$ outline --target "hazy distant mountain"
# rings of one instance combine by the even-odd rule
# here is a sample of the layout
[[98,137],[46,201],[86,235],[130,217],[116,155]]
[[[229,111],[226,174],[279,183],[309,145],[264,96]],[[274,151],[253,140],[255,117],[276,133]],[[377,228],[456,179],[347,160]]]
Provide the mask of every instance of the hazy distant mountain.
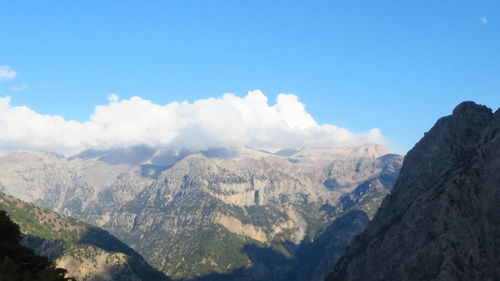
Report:
[[469,280],[500,281],[500,113],[498,109],[494,115],[488,108],[467,101],[455,108],[452,115],[439,119],[435,125],[406,156],[400,175],[391,195],[385,200],[373,220],[363,233],[359,235],[349,247],[344,257],[338,262],[333,273],[327,280],[345,281],[366,280],[408,281],[419,280]]
[[[147,281],[152,280],[168,280],[165,276],[148,265],[139,254],[105,231],[70,217],[66,217],[53,212],[19,200],[0,192],[0,210],[6,211],[13,221],[19,225],[24,237],[22,243],[26,246],[33,249],[40,255],[49,257],[57,266],[67,270],[69,276],[75,277],[78,281],[83,280],[101,281],[110,280],[128,280],[132,281],[139,280]],[[0,275],[0,280],[4,280]]]
[[[109,151],[88,151],[70,158],[48,153],[16,153],[0,158],[0,183],[7,193],[62,213],[78,217],[105,228],[144,256],[151,265],[174,278],[198,277],[202,280],[322,280],[353,236],[362,230],[392,186],[398,174],[402,160],[401,156],[390,154],[381,146],[368,144],[357,147],[335,148],[306,148],[298,151],[286,150],[275,154],[244,147],[229,148],[219,147],[194,153],[181,150],[157,149],[141,147]],[[305,270],[297,270],[301,264]]]

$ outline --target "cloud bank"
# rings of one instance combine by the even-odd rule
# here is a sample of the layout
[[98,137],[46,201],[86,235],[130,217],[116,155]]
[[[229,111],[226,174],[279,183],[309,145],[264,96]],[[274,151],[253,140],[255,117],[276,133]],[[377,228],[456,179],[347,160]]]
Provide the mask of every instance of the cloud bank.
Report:
[[249,92],[245,97],[239,97],[232,94],[226,94],[219,98],[211,98],[188,102],[174,102],[164,105],[155,104],[140,97],[120,100],[116,94],[110,94],[107,105],[98,105],[87,122],[67,120],[60,116],[40,114],[25,106],[11,106],[9,97],[0,98],[0,152],[45,150],[70,155],[89,149],[104,149],[121,148],[139,145],[170,147],[197,150],[221,146],[249,146],[270,150],[288,147],[347,146],[365,143],[384,143],[385,141],[379,129],[375,128],[363,133],[354,133],[346,129],[328,124],[320,125],[315,121],[295,95],[287,94],[278,95],[276,104],[269,105],[267,97],[259,90]]

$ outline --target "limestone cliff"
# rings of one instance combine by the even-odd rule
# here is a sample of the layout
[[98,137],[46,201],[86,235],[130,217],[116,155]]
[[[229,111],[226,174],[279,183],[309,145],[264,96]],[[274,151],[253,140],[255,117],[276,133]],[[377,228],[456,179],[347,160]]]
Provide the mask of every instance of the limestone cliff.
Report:
[[345,281],[364,280],[410,281],[417,280],[500,280],[500,110],[493,114],[490,109],[470,102],[465,102],[456,107],[452,115],[440,119],[406,156],[401,172],[393,191],[383,202],[374,219],[364,231],[357,237],[337,264],[332,275],[327,280]]
[[[237,271],[240,276],[230,275],[232,280],[289,280],[288,274],[313,257],[322,256],[321,260],[311,263],[298,280],[322,280],[354,234],[359,232],[375,212],[383,198],[389,193],[400,169],[402,156],[392,154],[380,145],[366,144],[358,147],[326,148],[308,148],[271,153],[246,147],[214,148],[196,152],[172,151],[165,148],[152,149],[143,147],[100,152],[90,151],[69,158],[49,153],[17,153],[0,158],[0,182],[6,193],[68,215],[74,216],[104,228],[141,254],[151,265],[174,278],[200,277],[214,272],[227,275]],[[345,228],[331,226],[344,217],[351,220],[344,223]],[[337,237],[342,243],[327,245],[328,237]],[[310,246],[317,240],[321,241],[326,248]],[[349,216],[352,211],[361,211],[365,215]],[[325,248],[336,250],[333,254]]]

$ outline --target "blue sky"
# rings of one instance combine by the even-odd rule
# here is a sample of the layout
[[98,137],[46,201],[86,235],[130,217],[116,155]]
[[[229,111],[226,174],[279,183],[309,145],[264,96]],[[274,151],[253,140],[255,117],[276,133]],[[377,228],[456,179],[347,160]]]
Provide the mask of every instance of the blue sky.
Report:
[[327,1],[27,1],[16,1],[0,1],[0,65],[7,65],[17,73],[16,78],[0,83],[0,96],[10,96],[12,106],[24,105],[41,114],[60,115],[69,120],[87,121],[97,105],[106,105],[109,93],[117,93],[122,100],[136,95],[161,105],[176,101],[192,101],[220,96],[228,91],[242,97],[252,90],[260,89],[273,105],[279,92],[296,94],[309,114],[320,124],[333,124],[355,132],[363,132],[379,127],[395,152],[406,152],[440,116],[449,114],[456,104],[465,100],[473,100],[497,109],[500,105],[500,2],[496,0],[484,1],[433,1],[375,0]]

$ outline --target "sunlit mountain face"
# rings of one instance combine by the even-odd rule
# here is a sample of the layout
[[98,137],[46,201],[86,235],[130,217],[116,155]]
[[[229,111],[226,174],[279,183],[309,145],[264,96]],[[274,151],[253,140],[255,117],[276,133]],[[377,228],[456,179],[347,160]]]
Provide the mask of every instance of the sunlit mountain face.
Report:
[[0,223],[8,227],[0,228],[0,281],[114,281],[325,281],[500,281],[498,170],[498,108],[500,104],[500,0],[347,1],[262,1],[17,1],[0,1]]
[[142,146],[125,149],[101,150],[90,150],[71,157],[67,157],[51,153],[13,153],[0,158],[0,181],[4,192],[63,214],[77,217],[107,230],[142,255],[149,264],[171,278],[198,278],[202,280],[255,280],[321,280],[329,271],[352,237],[359,232],[374,214],[383,198],[389,193],[400,169],[402,157],[391,153],[383,146],[367,144],[357,147],[285,149],[275,153],[244,147],[216,147],[195,152]]

